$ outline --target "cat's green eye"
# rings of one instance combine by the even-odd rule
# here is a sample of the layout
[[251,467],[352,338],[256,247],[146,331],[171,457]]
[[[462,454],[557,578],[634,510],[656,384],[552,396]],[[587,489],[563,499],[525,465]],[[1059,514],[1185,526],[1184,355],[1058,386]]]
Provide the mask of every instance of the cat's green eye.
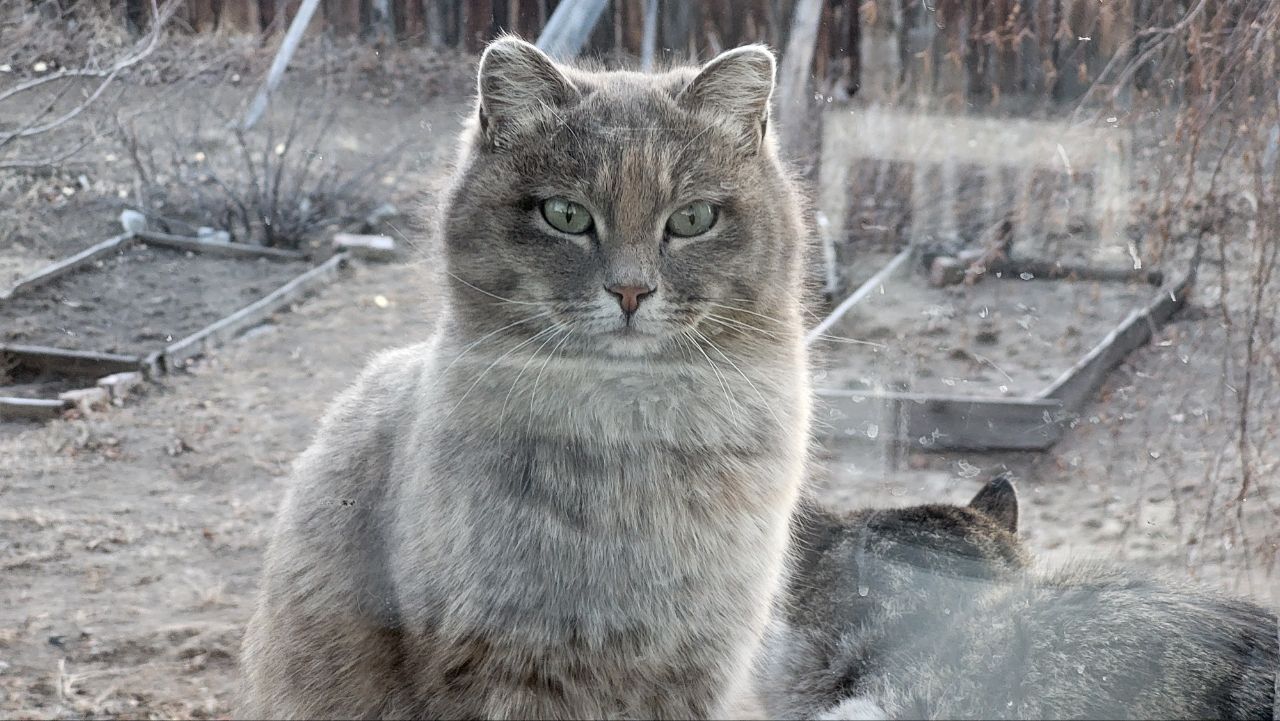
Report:
[[717,209],[707,201],[696,201],[681,208],[671,215],[667,222],[667,229],[672,235],[680,237],[691,237],[700,235],[707,232],[715,224],[717,217]]
[[593,224],[593,219],[585,207],[580,204],[561,198],[552,198],[542,203],[542,213],[547,222],[554,228],[562,232],[573,234],[581,234],[590,230]]

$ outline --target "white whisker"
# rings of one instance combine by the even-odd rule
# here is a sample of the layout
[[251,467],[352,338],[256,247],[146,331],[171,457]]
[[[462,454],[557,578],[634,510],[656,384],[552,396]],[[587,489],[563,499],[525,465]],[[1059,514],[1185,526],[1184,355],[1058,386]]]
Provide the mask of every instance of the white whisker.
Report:
[[573,334],[573,330],[568,326],[564,326],[568,331],[560,341],[554,346],[541,367],[536,377],[530,393],[530,412],[532,413],[536,404],[537,392],[543,373],[556,354],[564,344]]
[[699,345],[689,329],[682,332],[681,337],[686,338],[692,347],[702,355],[717,378],[719,384],[725,396],[727,406],[733,414],[735,423],[741,424],[741,417],[738,413],[740,403],[734,399],[732,392],[726,379],[714,362]]
[[521,301],[502,297],[475,285],[458,276],[451,271],[445,270],[445,273],[455,280],[476,291],[504,302],[520,305],[532,305],[539,306],[543,304],[537,302]]
[[[823,340],[832,342],[866,346],[876,348],[883,348],[887,346],[880,343],[869,341],[826,334],[820,334],[816,337]],[[733,311],[745,313],[785,326],[789,324],[783,320],[744,308],[716,303],[709,303],[711,306]]]
[[485,334],[462,350],[439,374],[443,376],[464,356],[477,346],[489,338],[497,334],[519,325],[535,320],[552,315],[552,311],[547,311],[509,324]]
[[539,332],[538,336],[550,332],[546,339],[535,349],[513,381],[510,389],[504,400],[497,425],[501,428],[511,398],[520,380],[531,363],[536,359],[538,355],[550,342],[554,340],[563,332],[567,332],[569,327],[557,323],[552,326]]
[[700,337],[714,350],[721,355],[724,359],[748,384],[757,395],[775,421],[781,429],[785,428],[781,420],[774,411],[768,401],[752,380],[744,373],[738,365],[713,342],[695,328],[690,328],[690,331]]
[[491,370],[503,360],[522,347],[532,342],[542,334],[540,333],[533,335],[517,344],[498,357],[485,368],[476,378],[445,417],[440,421],[442,423],[450,418],[455,411],[459,408],[470,394],[487,374]]

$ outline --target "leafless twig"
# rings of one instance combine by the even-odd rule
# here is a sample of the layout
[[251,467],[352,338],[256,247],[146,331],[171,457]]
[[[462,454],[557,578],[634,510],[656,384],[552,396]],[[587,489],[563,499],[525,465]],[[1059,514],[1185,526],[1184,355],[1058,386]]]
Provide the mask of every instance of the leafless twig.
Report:
[[[79,116],[97,102],[121,73],[148,58],[158,46],[166,26],[178,8],[180,0],[166,0],[163,5],[151,0],[152,20],[147,34],[124,55],[105,68],[65,68],[50,74],[20,82],[0,92],[0,103],[22,101],[22,95],[59,82],[63,83],[50,102],[45,103],[26,121],[13,130],[0,134],[0,151],[62,127]],[[0,169],[35,168],[59,164],[79,152],[90,141],[86,141],[73,149],[44,157],[17,157],[0,158]],[[73,86],[69,81],[79,78],[98,78],[97,84],[73,107],[54,117],[58,103]]]

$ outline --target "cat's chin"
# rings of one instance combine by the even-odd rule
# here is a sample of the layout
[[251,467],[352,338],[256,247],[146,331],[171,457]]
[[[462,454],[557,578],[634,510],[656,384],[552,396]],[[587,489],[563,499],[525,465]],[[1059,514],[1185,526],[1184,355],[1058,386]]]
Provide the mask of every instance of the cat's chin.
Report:
[[607,357],[627,359],[640,359],[654,356],[662,352],[665,346],[664,338],[656,334],[636,330],[635,328],[623,328],[596,336],[600,351]]

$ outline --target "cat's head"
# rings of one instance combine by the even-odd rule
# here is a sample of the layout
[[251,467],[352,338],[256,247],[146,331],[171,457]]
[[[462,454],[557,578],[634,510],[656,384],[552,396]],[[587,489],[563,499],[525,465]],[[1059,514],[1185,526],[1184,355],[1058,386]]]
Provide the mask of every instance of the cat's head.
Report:
[[937,603],[940,607],[1026,568],[1031,559],[1017,535],[1018,501],[1015,487],[1009,477],[1001,475],[986,484],[967,505],[929,504],[902,508],[861,510],[841,517],[820,514],[797,530],[798,561],[792,586],[796,611],[811,622],[829,623],[832,617],[848,620],[870,617],[886,609],[898,614],[908,605]]
[[727,51],[703,66],[653,74],[589,71],[560,65],[528,43],[509,37],[491,43],[480,60],[477,109],[466,132],[459,170],[444,210],[443,234],[453,308],[464,333],[481,333],[508,326],[513,337],[560,334],[580,352],[626,357],[689,353],[681,347],[697,335],[758,339],[796,334],[804,237],[795,189],[779,162],[769,123],[769,103],[774,86],[775,60],[766,47],[750,46]]

